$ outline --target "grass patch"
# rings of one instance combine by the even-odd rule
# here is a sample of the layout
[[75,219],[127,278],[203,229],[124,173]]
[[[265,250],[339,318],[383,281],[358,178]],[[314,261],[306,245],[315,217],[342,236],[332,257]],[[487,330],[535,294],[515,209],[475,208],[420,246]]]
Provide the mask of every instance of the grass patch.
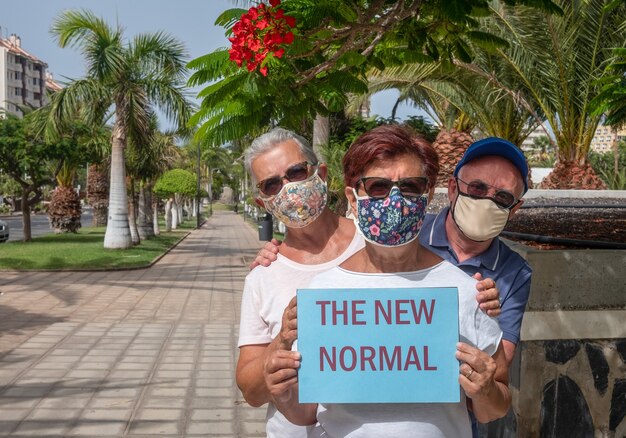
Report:
[[167,233],[162,232],[161,235],[148,240],[142,241],[140,245],[124,250],[110,250],[103,247],[105,227],[90,227],[82,229],[77,234],[53,234],[35,238],[30,243],[18,242],[8,242],[0,245],[0,270],[52,270],[75,269],[112,269],[147,266],[157,257],[161,255],[185,235],[185,231],[179,230]]
[[233,211],[234,207],[232,204],[227,204],[216,202],[215,201],[212,205],[212,210],[215,211]]

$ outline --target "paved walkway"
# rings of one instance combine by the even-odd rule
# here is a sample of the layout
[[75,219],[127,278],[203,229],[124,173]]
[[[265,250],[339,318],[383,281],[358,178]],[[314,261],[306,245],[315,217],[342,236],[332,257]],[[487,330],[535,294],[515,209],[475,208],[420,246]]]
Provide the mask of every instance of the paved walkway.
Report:
[[234,381],[240,298],[248,263],[260,247],[256,231],[231,212],[218,211],[200,230],[195,231],[150,269],[110,272],[0,273],[0,436],[56,436],[123,437],[181,436],[264,437],[264,409],[255,409],[245,405]]

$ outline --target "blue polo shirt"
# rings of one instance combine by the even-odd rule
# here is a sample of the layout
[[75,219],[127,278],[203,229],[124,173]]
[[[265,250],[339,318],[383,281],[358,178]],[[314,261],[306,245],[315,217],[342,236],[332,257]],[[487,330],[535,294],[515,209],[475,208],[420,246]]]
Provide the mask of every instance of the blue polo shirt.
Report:
[[459,263],[458,259],[448,240],[445,228],[445,222],[450,207],[446,207],[437,214],[426,214],[419,236],[420,243],[431,251],[458,267],[471,276],[478,272],[485,278],[490,278],[495,281],[500,294],[501,304],[501,313],[498,320],[503,334],[503,338],[517,345],[520,339],[520,333],[523,314],[529,297],[531,276],[532,270],[526,261],[518,254],[512,250],[497,237],[493,241],[487,250],[478,256]]

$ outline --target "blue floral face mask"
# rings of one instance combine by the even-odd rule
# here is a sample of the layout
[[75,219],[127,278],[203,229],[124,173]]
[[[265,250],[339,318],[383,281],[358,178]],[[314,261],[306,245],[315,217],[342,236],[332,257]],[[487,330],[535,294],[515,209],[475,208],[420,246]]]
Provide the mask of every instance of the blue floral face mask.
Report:
[[410,243],[417,238],[425,216],[428,199],[426,194],[413,199],[403,197],[398,188],[394,186],[391,190],[388,197],[381,199],[371,198],[367,196],[359,197],[353,188],[353,191],[357,200],[357,214],[354,221],[366,241],[383,246],[399,246]]

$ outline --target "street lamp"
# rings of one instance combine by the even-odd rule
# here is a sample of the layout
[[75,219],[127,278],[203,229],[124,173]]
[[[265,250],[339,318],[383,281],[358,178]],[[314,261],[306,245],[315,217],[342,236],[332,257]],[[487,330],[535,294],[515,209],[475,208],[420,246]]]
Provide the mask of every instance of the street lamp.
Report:
[[209,188],[208,192],[209,196],[209,215],[212,215],[212,209],[213,193],[212,188],[213,190],[213,175],[216,171],[217,172],[219,173],[219,169],[216,168],[212,169],[209,166]]
[[197,228],[200,228],[200,220],[201,222],[200,215],[200,156],[201,154],[200,149],[200,145],[198,142],[197,147],[197,175],[196,198],[196,214]]

